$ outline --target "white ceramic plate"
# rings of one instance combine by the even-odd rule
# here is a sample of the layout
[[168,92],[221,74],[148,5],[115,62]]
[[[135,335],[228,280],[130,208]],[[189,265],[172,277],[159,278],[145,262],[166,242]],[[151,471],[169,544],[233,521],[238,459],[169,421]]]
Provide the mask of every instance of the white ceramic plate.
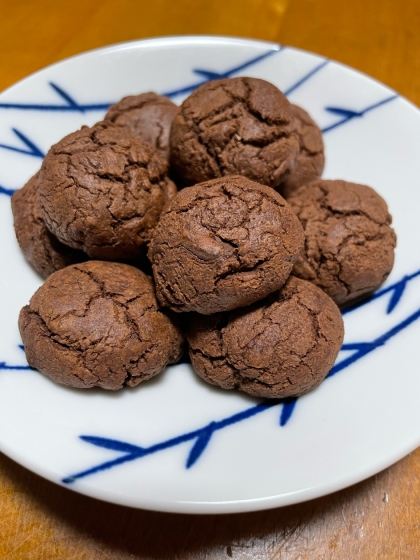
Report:
[[[420,113],[411,104],[377,82],[346,67],[305,52],[269,43],[218,37],[177,37],[134,42],[90,52],[51,66],[20,82],[0,95],[0,369],[0,449],[21,464],[52,481],[97,498],[131,506],[164,511],[200,513],[249,511],[289,504],[321,496],[364,479],[396,461],[420,445],[420,371],[417,348],[420,330],[420,255],[418,250],[420,194]],[[27,367],[17,327],[17,316],[41,282],[22,256],[14,236],[9,195],[38,170],[42,157],[54,142],[84,124],[90,125],[102,118],[108,105],[126,95],[152,90],[170,95],[177,103],[208,78],[244,75],[267,79],[286,92],[290,100],[306,108],[325,132],[327,162],[324,177],[370,184],[388,201],[398,238],[396,262],[391,276],[374,299],[345,315],[346,339],[332,375],[319,388],[296,401],[268,405],[239,393],[222,391],[202,382],[186,363],[168,368],[164,374],[140,386],[114,394],[98,390],[82,391],[60,387]]]

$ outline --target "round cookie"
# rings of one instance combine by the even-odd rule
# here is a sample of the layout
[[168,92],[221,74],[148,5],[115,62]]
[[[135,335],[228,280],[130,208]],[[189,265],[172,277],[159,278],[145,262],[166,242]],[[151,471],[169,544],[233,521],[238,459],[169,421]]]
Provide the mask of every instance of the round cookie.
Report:
[[371,187],[338,180],[331,181],[319,180],[301,187],[292,193],[287,200],[301,222],[305,232],[305,248],[292,270],[295,275],[315,283],[334,299],[337,304],[343,305],[372,292],[386,279],[393,267],[396,236],[390,225],[392,220],[385,202]]
[[302,247],[304,238],[301,225],[283,198],[274,190],[239,176],[231,176],[199,184],[182,190],[167,205],[156,228],[148,253],[152,265],[158,299],[162,304],[178,312],[194,310],[205,315],[241,307],[263,298],[283,285],[287,279]]
[[281,194],[286,197],[294,190],[300,186],[312,181],[320,177],[324,168],[325,160],[322,133],[320,129],[306,111],[297,105],[291,105],[293,117],[293,129],[297,135],[299,140],[299,152],[290,173],[281,187]]
[[181,333],[169,317],[159,310],[154,291],[152,280],[138,269],[125,264],[96,261],[91,261],[71,266],[52,274],[33,296],[29,304],[22,309],[19,318],[19,327],[28,363],[56,382],[70,387],[81,388],[101,387],[105,389],[116,390],[128,385],[132,387],[162,372],[168,363],[174,363],[181,357],[183,340]]
[[206,381],[226,389],[238,389],[256,397],[281,398],[302,395],[320,384],[332,367],[342,344],[344,333],[343,320],[337,307],[327,295],[311,283],[291,276],[283,287],[263,300],[247,308],[211,316],[192,315],[187,332],[191,361],[196,372]]
[[21,249],[29,262],[42,277],[47,278],[50,274],[67,266],[87,260],[87,256],[83,252],[71,248],[61,243],[47,228],[41,214],[39,199],[39,172],[20,189],[13,194],[11,201],[16,236]]
[[105,121],[109,121],[118,126],[125,127],[130,133],[148,144],[153,146],[165,160],[169,160],[169,135],[172,122],[178,108],[169,98],[152,92],[149,92],[138,95],[125,97],[120,101],[110,107],[104,119]]
[[170,139],[171,153],[171,162],[176,173],[188,185],[223,176],[239,174],[266,185],[276,188],[284,182],[290,172],[299,151],[298,137],[293,131],[293,119],[290,104],[284,95],[273,85],[263,80],[252,78],[228,78],[209,82],[199,87],[183,102],[172,124]]
[[131,135],[123,128],[104,123],[99,123],[90,128],[86,127],[65,137],[50,149],[42,164],[40,178],[40,199],[43,217],[48,228],[62,243],[83,251],[93,258],[108,260],[124,260],[136,257],[144,251],[166,201],[176,193],[176,187],[166,176],[167,164],[152,147]]

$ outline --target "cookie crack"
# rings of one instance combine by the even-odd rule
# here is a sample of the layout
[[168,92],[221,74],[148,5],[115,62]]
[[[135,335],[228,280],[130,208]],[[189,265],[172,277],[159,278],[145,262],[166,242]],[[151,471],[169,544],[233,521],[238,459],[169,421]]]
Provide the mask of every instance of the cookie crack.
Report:
[[181,109],[181,113],[183,118],[185,122],[192,122],[197,128],[201,124],[206,120],[211,119],[221,114],[227,110],[233,108],[235,104],[235,102],[230,93],[224,90],[230,98],[230,101],[223,105],[219,107],[214,109],[204,116],[202,117],[195,118],[187,116],[184,108]]
[[221,282],[230,276],[246,272],[254,272],[260,268],[265,263],[269,262],[270,258],[260,259],[253,264],[247,265],[241,265],[238,258],[239,265],[238,267],[216,275],[214,282],[216,286]]
[[216,178],[221,176],[222,164],[219,157],[218,157],[217,153],[212,153],[211,149],[203,139],[200,131],[197,125],[192,121],[195,137],[200,146],[202,146],[206,153],[208,158],[211,160],[212,165]]
[[[131,298],[127,299],[123,302],[116,300],[116,298],[125,298],[122,294],[115,292],[110,292],[106,290],[104,282],[100,281],[95,275],[92,271],[81,268],[77,265],[73,267],[79,272],[88,276],[99,288],[101,292],[98,296],[94,296],[92,299],[102,298],[106,299],[110,299],[112,302],[122,306],[126,309],[127,304],[132,302],[142,297],[144,294],[140,294]],[[149,306],[141,308],[143,312],[142,316],[149,311],[154,309],[156,307],[151,303]]]

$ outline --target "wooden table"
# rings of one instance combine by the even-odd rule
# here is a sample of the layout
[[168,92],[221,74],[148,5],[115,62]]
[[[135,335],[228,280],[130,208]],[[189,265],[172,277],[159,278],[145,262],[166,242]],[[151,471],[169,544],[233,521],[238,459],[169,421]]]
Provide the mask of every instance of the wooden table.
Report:
[[[420,556],[420,449],[392,467],[362,483],[333,495],[300,505],[256,513],[220,516],[193,516],[164,514],[135,510],[99,502],[51,484],[0,455],[0,558],[17,559],[160,559],[217,559],[221,558],[303,560],[403,559],[417,560]],[[0,90],[47,64],[84,50],[116,42],[158,35],[197,33],[235,35],[267,39],[307,49],[354,66],[391,86],[415,103],[420,104],[420,4],[419,0],[277,0],[140,0],[13,0],[0,0]]]

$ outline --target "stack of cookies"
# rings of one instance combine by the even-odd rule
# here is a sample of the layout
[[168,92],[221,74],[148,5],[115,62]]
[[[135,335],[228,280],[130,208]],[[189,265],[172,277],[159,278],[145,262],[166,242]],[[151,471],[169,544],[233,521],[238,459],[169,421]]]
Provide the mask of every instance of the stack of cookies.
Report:
[[29,364],[61,384],[83,388],[98,386],[112,390],[135,385],[155,375],[182,357],[186,337],[193,368],[204,380],[227,389],[239,389],[255,396],[280,398],[300,395],[317,386],[327,376],[339,352],[345,331],[338,306],[349,305],[374,291],[392,270],[396,240],[385,201],[371,188],[338,180],[320,180],[325,162],[321,130],[303,109],[291,104],[273,84],[252,77],[210,81],[191,94],[178,109],[168,98],[151,93],[128,97],[111,107],[103,121],[70,134],[50,149],[39,172],[11,198],[16,234],[24,254],[37,271],[48,279],[20,313],[19,326]]

